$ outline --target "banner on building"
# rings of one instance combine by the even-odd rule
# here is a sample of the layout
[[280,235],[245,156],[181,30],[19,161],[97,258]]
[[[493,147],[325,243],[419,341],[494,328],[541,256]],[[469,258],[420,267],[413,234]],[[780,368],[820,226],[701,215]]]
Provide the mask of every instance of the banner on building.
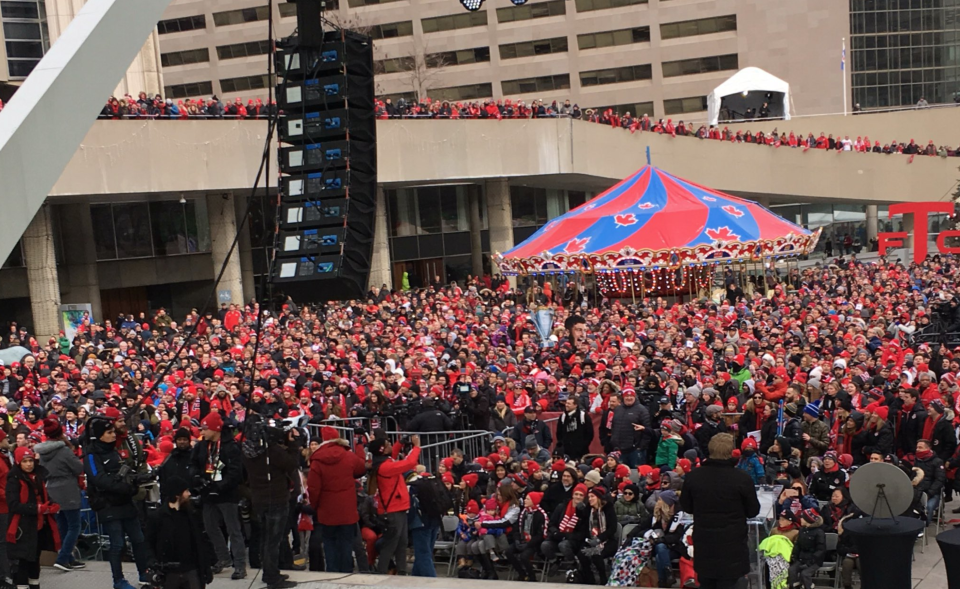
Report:
[[69,304],[65,305],[60,305],[60,327],[68,341],[72,343],[80,327],[84,322],[93,323],[92,308],[92,304]]

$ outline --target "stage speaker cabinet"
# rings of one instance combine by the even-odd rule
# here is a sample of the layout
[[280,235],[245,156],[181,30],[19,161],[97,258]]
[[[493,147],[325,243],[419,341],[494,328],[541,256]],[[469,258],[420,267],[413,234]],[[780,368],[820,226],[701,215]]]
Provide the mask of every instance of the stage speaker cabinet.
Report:
[[282,114],[279,124],[280,196],[274,254],[271,266],[271,280],[277,289],[301,303],[356,299],[364,296],[370,271],[375,228],[377,173],[372,39],[350,31],[336,30],[325,32],[320,43],[306,46],[292,38],[278,43],[276,62],[278,74],[277,101]]

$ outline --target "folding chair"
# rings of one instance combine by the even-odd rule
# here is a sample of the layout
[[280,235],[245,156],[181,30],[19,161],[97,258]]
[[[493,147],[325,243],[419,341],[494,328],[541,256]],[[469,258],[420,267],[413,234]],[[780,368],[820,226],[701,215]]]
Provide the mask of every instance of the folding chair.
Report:
[[[921,539],[921,553],[924,553],[927,542],[927,528],[926,523],[929,522],[930,514],[925,514],[927,519],[923,528],[922,534],[917,538]],[[920,498],[920,504],[923,508],[925,512],[928,499],[928,495],[926,492],[922,492]]]
[[[445,551],[449,552],[448,567],[448,576],[452,576],[453,566],[455,559],[455,547],[457,540],[455,533],[459,523],[459,518],[454,515],[447,515],[442,517],[442,521],[439,535],[434,548],[435,553]],[[452,533],[452,539],[446,540],[445,535],[449,537]]]
[[829,532],[825,534],[825,545],[828,553],[834,552],[834,560],[830,562],[826,562],[816,572],[816,577],[833,574],[833,585],[834,589],[838,589],[840,584],[841,557],[837,551],[838,540],[839,536],[835,533]]

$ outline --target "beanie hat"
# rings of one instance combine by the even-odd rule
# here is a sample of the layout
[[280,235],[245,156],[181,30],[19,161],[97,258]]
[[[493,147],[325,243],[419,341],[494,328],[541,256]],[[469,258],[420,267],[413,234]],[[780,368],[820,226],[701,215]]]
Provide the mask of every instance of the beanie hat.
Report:
[[19,465],[24,458],[30,458],[35,459],[35,454],[33,450],[28,447],[25,446],[16,448],[14,455],[15,464]]
[[535,436],[531,434],[531,435],[526,436],[525,441],[525,449],[531,449],[538,448],[539,444]]
[[174,448],[174,444],[168,439],[164,439],[158,444],[158,449],[162,455],[166,455],[170,454]]
[[95,418],[88,421],[87,427],[94,438],[99,439],[108,431],[114,429],[114,425],[112,421],[100,418]]
[[63,434],[63,430],[58,418],[51,416],[43,421],[43,432],[47,439],[53,439],[60,438]]
[[814,523],[819,519],[820,515],[817,509],[811,507],[802,511],[801,516],[804,521],[808,523]]
[[[223,427],[223,421],[219,414],[215,412],[210,412],[201,422],[201,428],[205,428],[215,432],[221,432]],[[331,428],[322,428],[325,429],[333,429]]]
[[602,486],[596,486],[589,490],[590,494],[595,495],[599,499],[603,501],[608,501],[608,494],[606,488]]
[[595,469],[590,471],[585,475],[584,480],[592,483],[595,485],[599,485],[602,479],[601,475],[599,471]]
[[603,468],[604,462],[605,461],[601,458],[596,458],[591,462],[591,466],[595,469]]
[[499,505],[495,497],[491,496],[485,501],[484,506],[484,510],[495,510],[499,509]]
[[563,472],[566,468],[566,464],[562,460],[558,460],[552,464],[551,469],[554,472]]
[[452,484],[454,483],[454,479],[453,475],[449,472],[447,472],[442,475],[441,479],[443,483],[448,483]]
[[448,470],[451,470],[453,466],[453,458],[451,457],[446,457],[441,460],[441,464]]
[[638,466],[638,473],[640,477],[645,477],[651,473],[654,468],[650,466],[645,464]]
[[461,480],[470,488],[474,488],[477,484],[479,479],[478,474],[471,473],[463,476]]
[[474,500],[470,500],[467,504],[466,509],[466,513],[470,515],[475,515],[479,514],[479,507],[478,503]]
[[520,473],[513,473],[506,478],[514,483],[518,486],[522,488],[526,487],[528,483],[527,479]]
[[168,500],[180,496],[183,492],[189,488],[189,483],[184,479],[180,477],[172,477],[165,481],[163,487],[164,495]]
[[833,460],[835,463],[839,463],[839,460],[837,452],[830,450],[832,451],[827,451],[823,456],[823,460],[829,459]]
[[887,420],[888,418],[889,410],[888,406],[882,405],[875,408],[874,413],[883,420]]
[[573,493],[580,493],[585,496],[588,492],[588,490],[586,486],[582,483],[579,483],[573,487]]
[[191,433],[189,429],[185,427],[180,427],[176,432],[174,436],[174,440],[180,439],[182,438],[191,439],[192,437]]
[[615,472],[615,477],[620,478],[627,478],[630,474],[630,467],[625,464],[621,464],[616,467]]
[[820,418],[819,417],[819,407],[815,404],[811,403],[804,406],[803,411],[804,415],[808,415],[816,419]]
[[541,470],[539,464],[533,461],[528,461],[527,468],[528,475],[531,476],[535,473]]
[[488,461],[492,463],[494,466],[502,461],[499,453],[492,453],[487,456]]
[[684,473],[689,473],[692,469],[692,464],[690,460],[686,458],[681,458],[677,460],[677,466],[680,466]]
[[748,449],[751,449],[755,451],[759,448],[756,441],[754,438],[747,436],[741,444],[741,451],[744,451]]
[[668,506],[673,506],[677,503],[678,497],[675,491],[670,489],[660,492],[658,498],[664,502]]
[[121,412],[116,408],[111,406],[107,406],[102,409],[101,413],[103,416],[115,421],[122,418]]
[[534,508],[539,507],[540,504],[543,497],[543,492],[531,492],[527,494],[527,496],[533,504]]
[[786,403],[784,407],[784,412],[791,416],[796,416],[798,411],[798,407],[796,403]]

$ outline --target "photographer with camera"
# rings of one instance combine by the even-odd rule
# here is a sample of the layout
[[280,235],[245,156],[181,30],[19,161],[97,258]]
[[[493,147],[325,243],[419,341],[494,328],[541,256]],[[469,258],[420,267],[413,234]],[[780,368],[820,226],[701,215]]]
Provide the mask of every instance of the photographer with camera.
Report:
[[[202,515],[205,529],[214,549],[217,559],[213,569],[215,574],[232,564],[234,570],[231,576],[232,581],[246,578],[246,549],[239,514],[239,487],[243,480],[242,452],[231,436],[222,436],[224,425],[219,413],[209,413],[201,422],[201,439],[194,447],[191,460],[193,471],[196,477],[197,491],[202,500]],[[221,522],[226,526],[230,544],[229,548],[221,530]]]
[[376,501],[384,530],[377,571],[381,574],[388,574],[391,558],[395,563],[398,574],[406,574],[406,555],[408,535],[408,512],[411,505],[409,493],[404,480],[404,473],[416,469],[420,454],[420,437],[415,435],[410,438],[412,448],[404,460],[396,460],[402,447],[399,442],[391,446],[386,438],[378,438],[372,441],[369,448],[373,457],[368,492]]
[[89,438],[84,445],[84,470],[87,481],[87,490],[89,503],[109,539],[108,559],[111,567],[114,589],[133,589],[132,585],[123,577],[122,556],[125,546],[125,537],[129,537],[141,579],[146,579],[147,548],[134,502],[134,498],[140,490],[142,476],[134,473],[128,465],[124,464],[117,449],[117,433],[114,420],[100,416],[94,416],[88,422],[86,427]]
[[252,506],[258,516],[260,525],[260,558],[263,582],[267,584],[268,589],[289,589],[296,586],[295,582],[289,581],[286,575],[281,575],[279,567],[280,545],[288,531],[291,492],[299,493],[300,484],[299,463],[301,442],[299,429],[292,428],[288,431],[252,422],[248,416],[244,431],[246,439],[242,454],[251,494]]
[[438,399],[432,396],[428,396],[422,400],[423,406],[422,411],[407,423],[407,430],[412,432],[429,433],[435,433],[453,430],[454,423],[450,416],[437,405]]
[[181,426],[174,435],[175,447],[159,467],[158,472],[162,498],[165,493],[165,487],[170,480],[181,479],[194,482],[194,471],[192,465],[191,431]]
[[213,581],[212,567],[214,557],[204,537],[202,525],[191,501],[188,480],[177,477],[165,479],[162,489],[162,500],[165,504],[160,509],[156,524],[150,535],[149,542],[155,556],[155,563],[151,565],[150,581],[155,587],[165,589],[200,589]]

